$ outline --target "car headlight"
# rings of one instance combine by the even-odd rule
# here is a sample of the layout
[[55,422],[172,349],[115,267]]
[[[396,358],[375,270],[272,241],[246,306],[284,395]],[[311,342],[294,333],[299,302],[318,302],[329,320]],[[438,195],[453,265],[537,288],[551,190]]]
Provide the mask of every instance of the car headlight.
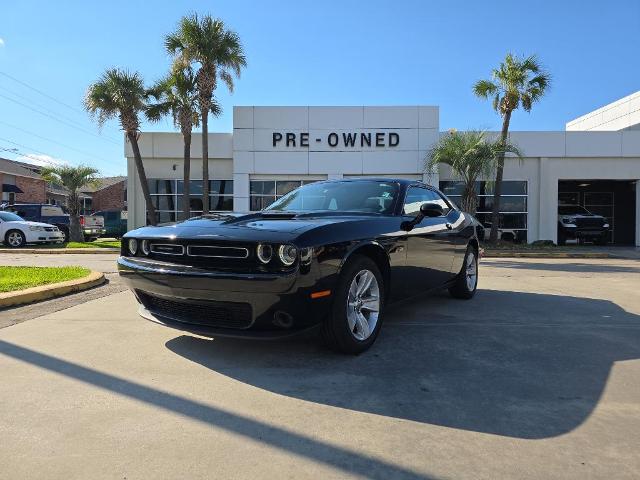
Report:
[[41,226],[30,226],[29,229],[31,231],[44,231],[44,228]]
[[265,244],[258,244],[256,252],[257,256],[261,263],[266,264],[270,262],[272,258],[273,254],[273,249],[271,245]]
[[278,252],[280,260],[285,266],[291,266],[295,261],[297,257],[298,249],[293,245],[287,244],[280,246]]
[[576,220],[574,217],[566,217],[562,219],[562,222],[566,224],[575,224]]
[[149,255],[150,249],[150,244],[149,240],[143,240],[141,243],[141,249],[142,253],[146,256]]
[[128,240],[128,249],[131,254],[131,255],[135,255],[137,251],[138,245],[138,243],[136,239],[133,238]]
[[603,226],[603,228],[608,228],[611,226],[607,223],[606,222]]

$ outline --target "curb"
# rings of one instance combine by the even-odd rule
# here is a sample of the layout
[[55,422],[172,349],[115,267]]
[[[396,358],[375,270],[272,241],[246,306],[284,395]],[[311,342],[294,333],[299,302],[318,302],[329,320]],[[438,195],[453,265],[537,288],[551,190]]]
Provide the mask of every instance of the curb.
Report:
[[16,249],[0,248],[0,254],[6,254],[10,253],[14,254],[18,253],[49,254],[84,254],[107,253],[119,253],[121,249],[117,248],[71,248],[67,249],[63,248],[58,248],[48,249],[24,248]]
[[103,284],[106,280],[103,272],[91,271],[87,276],[77,279],[51,284],[39,286],[17,291],[0,293],[0,309],[7,307],[36,302],[88,289]]
[[547,258],[554,259],[552,258],[567,259],[567,258],[574,259],[600,259],[617,258],[608,253],[584,252],[523,252],[514,252],[506,251],[502,252],[490,251],[485,250],[483,258]]

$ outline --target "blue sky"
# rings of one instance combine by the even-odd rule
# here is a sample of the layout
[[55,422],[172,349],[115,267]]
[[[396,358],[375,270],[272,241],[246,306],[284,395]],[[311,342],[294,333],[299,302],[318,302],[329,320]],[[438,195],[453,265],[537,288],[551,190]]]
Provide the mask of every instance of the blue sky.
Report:
[[[138,70],[149,83],[164,74],[170,62],[163,49],[163,36],[174,28],[181,15],[195,11],[220,17],[242,37],[249,64],[231,96],[222,86],[217,94],[226,112],[210,123],[210,131],[231,131],[232,105],[440,105],[440,129],[499,128],[499,119],[487,103],[475,98],[470,89],[475,80],[486,77],[508,50],[520,54],[537,54],[553,77],[552,89],[530,114],[518,111],[512,119],[513,130],[562,130],[566,121],[640,89],[640,1],[621,1],[453,2],[409,1],[219,1],[69,1],[2,2],[0,16],[0,149],[17,148],[15,153],[0,150],[0,156],[14,158],[21,153],[34,158],[46,155],[75,164],[83,163],[97,167],[107,176],[126,172],[121,133],[114,122],[99,132],[80,107],[85,88],[110,65]],[[143,129],[173,130],[169,120]]]

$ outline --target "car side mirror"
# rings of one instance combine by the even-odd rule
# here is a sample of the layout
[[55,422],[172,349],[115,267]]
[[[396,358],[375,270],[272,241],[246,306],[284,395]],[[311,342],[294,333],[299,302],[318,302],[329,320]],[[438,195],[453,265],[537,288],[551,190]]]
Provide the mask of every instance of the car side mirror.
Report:
[[444,210],[442,206],[437,203],[433,202],[428,202],[422,204],[420,208],[420,214],[424,217],[438,217],[444,215]]
[[421,205],[419,212],[412,220],[402,222],[401,228],[406,231],[410,231],[426,217],[437,217],[444,216],[444,210],[442,206],[437,203],[433,202],[426,202]]

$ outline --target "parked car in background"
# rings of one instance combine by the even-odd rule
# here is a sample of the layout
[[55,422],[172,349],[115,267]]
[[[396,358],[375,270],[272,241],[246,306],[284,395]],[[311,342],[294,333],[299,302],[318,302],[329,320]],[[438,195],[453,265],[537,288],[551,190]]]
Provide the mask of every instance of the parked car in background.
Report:
[[386,303],[446,288],[454,298],[471,299],[477,288],[479,247],[477,235],[478,222],[472,216],[457,209],[449,199],[436,189],[419,182],[397,179],[354,179],[317,182],[299,187],[258,213],[209,214],[172,225],[141,228],[124,234],[118,265],[119,273],[132,289],[139,303],[141,316],[160,324],[206,336],[242,336],[258,338],[285,336],[318,326],[327,344],[335,350],[347,353],[360,353],[371,346],[380,332]]
[[6,210],[13,212],[27,221],[36,222],[40,222],[54,225],[64,234],[64,242],[67,242],[69,238],[69,215],[65,212],[61,206],[45,204],[15,204],[7,206]]
[[24,246],[28,243],[62,243],[64,239],[64,234],[54,225],[38,222],[27,221],[15,213],[7,211],[0,211],[0,238],[5,245],[11,248],[19,248]]
[[581,243],[585,241],[593,242],[598,245],[604,245],[608,242],[609,225],[603,216],[593,214],[583,207],[579,205],[559,205],[558,210],[558,245],[564,245],[568,239],[576,240]]
[[[68,242],[69,238],[69,226],[70,222],[69,215],[65,207],[57,205],[43,204],[14,204],[6,207],[6,211],[12,211],[27,221],[48,223],[56,226],[64,235],[64,242]],[[104,218],[100,216],[90,215],[80,217],[80,221],[86,241],[92,241],[104,234]]]
[[[521,231],[513,229],[505,228],[498,228],[498,240],[509,242],[518,243],[524,240],[521,238]],[[492,222],[485,222],[483,225],[482,237],[478,236],[485,240],[489,240],[489,238],[492,226]],[[524,241],[526,241],[525,237]]]
[[103,216],[104,220],[104,226],[105,232],[102,236],[113,238],[120,238],[127,232],[127,211],[119,210],[102,210],[97,212],[93,215]]
[[105,221],[103,215],[93,214],[91,215],[84,215],[80,217],[80,223],[85,237],[85,241],[93,241],[105,234]]

